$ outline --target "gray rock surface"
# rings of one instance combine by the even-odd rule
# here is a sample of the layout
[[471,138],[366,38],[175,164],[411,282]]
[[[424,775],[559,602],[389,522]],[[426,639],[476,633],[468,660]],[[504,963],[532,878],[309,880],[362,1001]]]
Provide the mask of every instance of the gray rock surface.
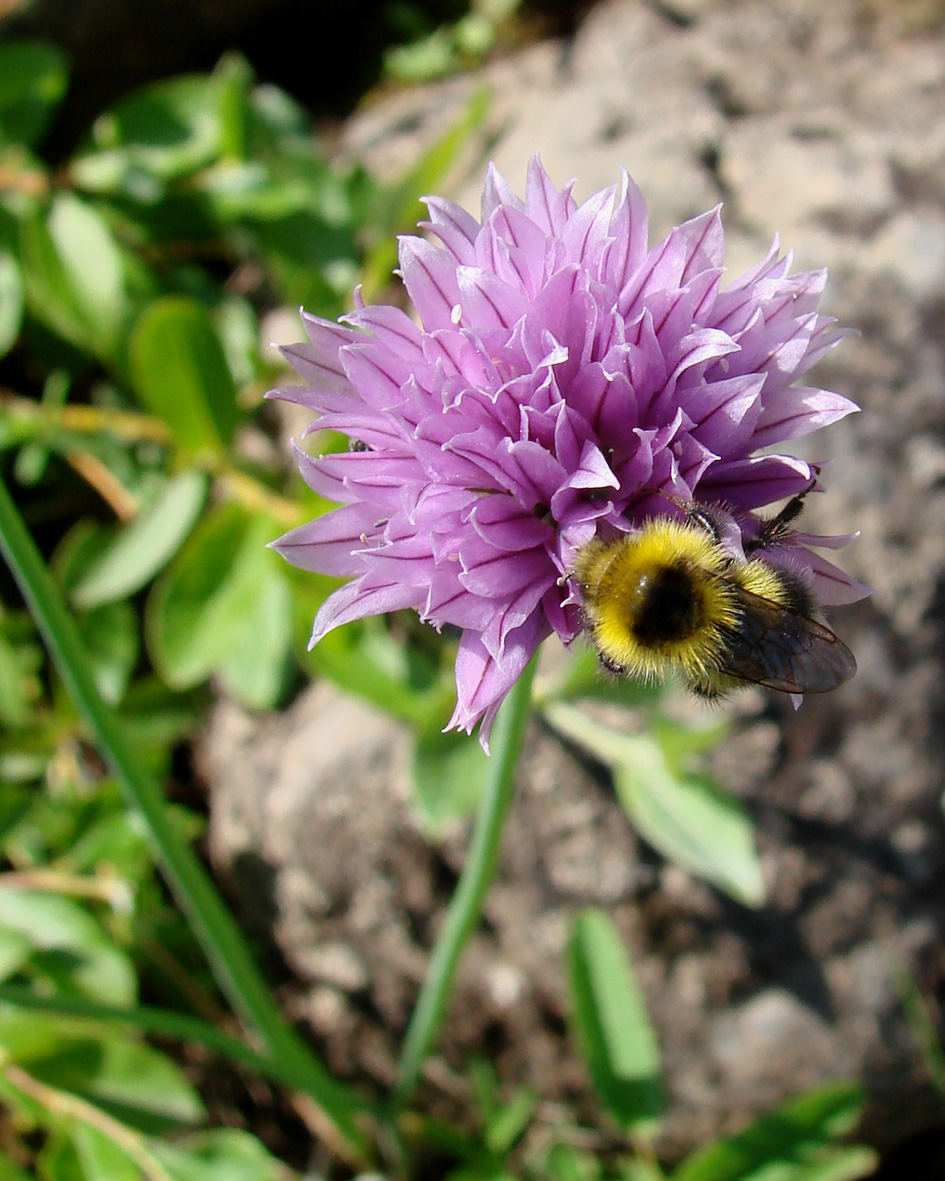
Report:
[[[667,4],[607,3],[592,10],[572,45],[541,44],[475,75],[393,98],[350,125],[344,148],[394,172],[453,121],[478,86],[492,86],[494,107],[453,194],[475,210],[485,156],[521,191],[527,158],[537,149],[557,183],[577,175],[579,197],[613,181],[624,164],[650,199],[653,234],[723,199],[731,272],[754,263],[777,231],[802,266],[830,266],[826,309],[860,330],[819,368],[821,382],[856,399],[864,410],[811,441],[808,458],[834,458],[809,515],[813,531],[863,533],[842,560],[876,595],[834,619],[860,660],[859,676],[842,690],[794,712],[758,693],[738,701],[734,734],[716,754],[716,774],[746,802],[758,825],[769,896],[763,911],[746,911],[658,859],[634,836],[607,787],[550,734],[534,726],[486,918],[463,963],[440,1062],[433,1063],[427,1083],[445,1106],[463,1097],[455,1067],[471,1050],[488,1053],[508,1081],[532,1081],[548,1099],[582,1100],[587,1082],[563,1032],[565,993],[561,950],[570,913],[587,904],[605,905],[617,919],[636,964],[662,1043],[670,1107],[661,1148],[675,1156],[711,1133],[734,1128],[802,1086],[858,1075],[874,1095],[865,1135],[885,1145],[942,1119],[897,997],[899,973],[906,972],[930,998],[945,985],[945,827],[943,821],[945,558],[945,37],[915,5],[697,0]],[[212,848],[241,908],[270,934],[298,978],[295,1007],[327,1047],[334,1067],[389,1083],[394,1053],[464,851],[464,834],[429,845],[412,815],[405,772],[406,738],[395,726],[319,685],[282,718],[253,721],[221,706],[201,754],[212,795]]]

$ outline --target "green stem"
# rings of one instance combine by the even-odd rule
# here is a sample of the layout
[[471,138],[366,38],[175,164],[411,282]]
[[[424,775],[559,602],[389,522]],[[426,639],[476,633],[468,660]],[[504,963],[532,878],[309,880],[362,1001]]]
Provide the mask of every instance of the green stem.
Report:
[[147,415],[91,405],[77,404],[55,405],[0,391],[0,411],[9,416],[15,427],[19,422],[35,428],[41,437],[57,430],[63,430],[83,434],[105,433],[127,442],[150,441],[169,446],[172,442],[170,430],[161,419]]
[[304,1091],[323,1109],[351,1149],[363,1151],[366,1141],[353,1122],[352,1111],[364,1105],[354,1094],[335,1080],[282,1016],[252,958],[241,933],[192,847],[181,841],[169,819],[159,784],[143,771],[117,714],[101,699],[90,672],[87,656],[75,625],[3,482],[0,480],[0,546],[49,649],[74,704],[89,727],[128,798],[144,817],[163,871],[209,961],[219,985],[241,1018],[257,1031],[268,1055],[278,1060],[305,1083]]
[[511,690],[494,724],[489,774],[466,862],[443,928],[435,947],[402,1047],[398,1082],[391,1099],[392,1111],[397,1112],[406,1104],[417,1085],[424,1060],[431,1051],[443,1018],[454,974],[462,951],[479,920],[485,895],[495,871],[504,821],[514,792],[515,774],[531,703],[531,687],[536,663],[534,659]]

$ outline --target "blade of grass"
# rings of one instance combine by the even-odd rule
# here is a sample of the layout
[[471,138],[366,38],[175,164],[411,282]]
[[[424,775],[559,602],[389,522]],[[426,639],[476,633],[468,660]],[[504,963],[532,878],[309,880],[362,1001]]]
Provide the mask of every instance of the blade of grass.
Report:
[[484,898],[495,871],[504,820],[514,792],[515,773],[531,705],[531,687],[537,660],[533,659],[510,692],[499,713],[494,726],[488,777],[465,866],[451,903],[444,926],[433,952],[402,1047],[398,1082],[391,1098],[391,1108],[394,1113],[401,1111],[417,1085],[424,1060],[431,1050],[442,1021],[456,967],[463,948],[479,919]]
[[49,1015],[68,1017],[91,1022],[134,1027],[142,1031],[201,1045],[233,1063],[246,1066],[273,1082],[300,1091],[307,1091],[308,1079],[300,1074],[290,1064],[259,1053],[238,1039],[222,1032],[205,1020],[158,1007],[141,1005],[128,1009],[91,1002],[80,997],[40,996],[27,987],[4,985],[0,987],[0,1003]]
[[940,1096],[945,1096],[945,1057],[939,1032],[930,1005],[913,978],[908,975],[903,968],[897,973],[897,989],[906,1023],[911,1031],[919,1049],[920,1055],[930,1081]]
[[97,691],[77,629],[3,482],[0,480],[0,546],[47,645],[70,697],[91,731],[128,798],[146,821],[162,870],[207,957],[219,985],[240,1017],[259,1035],[267,1053],[306,1081],[304,1091],[320,1106],[340,1132],[350,1151],[364,1152],[366,1141],[353,1119],[353,1112],[365,1105],[352,1091],[337,1082],[283,1018],[252,958],[241,933],[192,847],[180,841],[168,818],[159,784],[142,770],[117,714],[106,704]]

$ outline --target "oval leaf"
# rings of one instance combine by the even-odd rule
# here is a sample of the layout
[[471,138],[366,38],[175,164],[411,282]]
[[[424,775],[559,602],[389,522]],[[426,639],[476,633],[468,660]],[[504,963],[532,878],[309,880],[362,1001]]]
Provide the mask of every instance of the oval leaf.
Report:
[[59,195],[53,200],[45,220],[40,213],[20,219],[20,246],[27,299],[32,315],[72,344],[105,360],[113,360],[123,333],[128,304],[124,281],[124,265],[120,249],[105,222],[97,212],[69,193]]
[[95,152],[121,151],[132,164],[166,181],[189,173],[210,163],[220,151],[222,139],[217,82],[204,76],[193,75],[160,82],[147,87],[123,99],[96,121],[93,130],[94,147],[80,159],[80,163],[94,158]]
[[106,603],[77,618],[80,633],[85,644],[90,666],[100,693],[110,704],[116,704],[122,699],[138,658],[140,647],[137,615],[132,605],[126,602]]
[[149,653],[163,679],[174,688],[188,688],[198,683],[223,666],[245,638],[246,622],[260,589],[266,556],[262,545],[268,523],[253,522],[239,506],[225,504],[204,518],[174,563],[157,582],[147,604],[146,631]]
[[[692,736],[666,725],[659,729],[659,740],[649,735],[627,735],[598,724],[573,707],[561,702],[549,702],[542,708],[546,718],[557,730],[580,744],[610,769],[619,801],[641,836],[676,864],[709,881],[745,905],[758,906],[764,902],[763,876],[754,844],[751,824],[738,801],[717,789],[707,778],[677,767],[678,756],[702,744],[702,736]],[[672,761],[667,755],[677,741],[680,749]]]
[[53,1054],[29,1062],[30,1073],[49,1085],[78,1095],[141,1131],[155,1133],[201,1122],[207,1115],[197,1091],[180,1069],[170,1058],[148,1045],[125,1036],[66,1042]]
[[437,729],[425,729],[414,737],[412,765],[415,797],[425,823],[433,833],[441,832],[450,822],[468,818],[479,802],[489,765],[489,759],[478,741],[466,734],[444,733]]
[[285,1166],[273,1157],[255,1137],[239,1129],[227,1128],[211,1130],[189,1137],[185,1143],[172,1144],[164,1141],[153,1146],[155,1154],[164,1164],[175,1181],[282,1181],[286,1174]]
[[138,397],[147,408],[166,422],[183,454],[190,456],[221,456],[231,440],[239,417],[235,384],[209,312],[196,301],[181,297],[166,297],[150,305],[140,318],[132,334],[129,351],[132,379]]
[[98,1129],[79,1122],[74,1122],[68,1132],[81,1168],[83,1181],[141,1181],[141,1171],[120,1146]]
[[136,977],[128,957],[109,940],[93,917],[78,904],[59,896],[17,889],[0,890],[0,925],[29,937],[37,955],[37,970],[53,976],[62,984],[100,1002],[121,1005],[133,1004],[136,998]]
[[626,737],[622,760],[612,768],[617,796],[638,832],[671,861],[714,884],[747,906],[760,906],[764,900],[764,883],[750,822],[737,800],[717,789],[706,777],[674,772],[660,746],[647,736]]
[[292,603],[288,585],[280,570],[270,568],[271,555],[261,549],[254,555],[247,555],[248,562],[254,563],[260,576],[258,588],[253,592],[247,610],[241,612],[242,623],[238,640],[232,647],[220,670],[223,685],[250,709],[264,709],[274,707],[284,687],[292,638]]
[[72,600],[77,607],[86,609],[127,597],[145,586],[177,552],[189,533],[203,505],[206,493],[206,478],[200,473],[190,470],[181,473],[167,483],[149,509],[118,533],[102,554],[88,567],[73,589]]
[[52,115],[65,94],[68,82],[68,72],[64,54],[54,45],[38,41],[25,40],[0,44],[0,133],[5,140],[21,142],[31,146],[38,142],[48,125]]
[[124,283],[124,267],[120,249],[104,219],[88,205],[69,194],[63,194],[54,200],[49,216],[49,230],[68,279],[73,298],[85,327],[89,346],[96,355],[108,359],[115,355],[128,311]]

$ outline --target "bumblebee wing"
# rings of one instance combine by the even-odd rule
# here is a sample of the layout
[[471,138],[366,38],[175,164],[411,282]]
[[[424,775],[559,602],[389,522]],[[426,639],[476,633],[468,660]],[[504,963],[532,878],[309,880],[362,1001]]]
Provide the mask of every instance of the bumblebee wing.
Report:
[[833,690],[855,674],[856,663],[852,653],[829,628],[810,618],[791,611],[739,587],[735,589],[742,611],[738,627],[727,640],[724,661],[724,672],[776,690],[795,693],[818,693]]

